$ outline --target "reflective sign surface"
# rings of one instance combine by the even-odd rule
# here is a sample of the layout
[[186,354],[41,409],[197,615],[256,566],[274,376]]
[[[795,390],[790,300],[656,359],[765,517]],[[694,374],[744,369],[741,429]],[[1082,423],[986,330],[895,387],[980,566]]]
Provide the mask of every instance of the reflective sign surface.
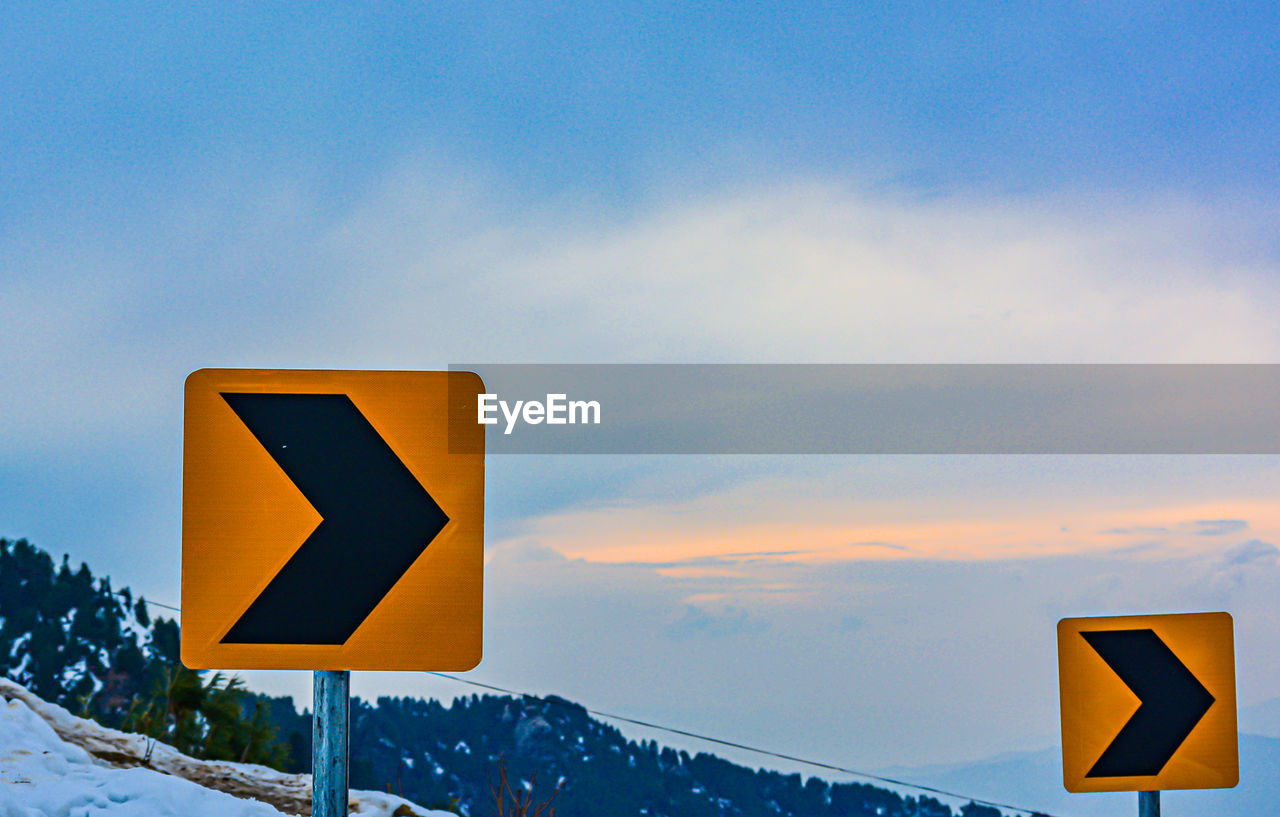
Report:
[[1226,613],[1185,614],[1063,619],[1058,626],[1064,786],[1071,792],[1081,792],[1233,787],[1239,778],[1232,618]]
[[[473,402],[483,389],[478,377],[468,372],[407,372],[199,370],[187,378],[184,423],[182,659],[191,668],[465,670],[476,666],[481,656],[483,543],[483,426],[476,425],[466,454],[449,454],[449,400]],[[454,427],[454,436],[472,433],[470,426]]]

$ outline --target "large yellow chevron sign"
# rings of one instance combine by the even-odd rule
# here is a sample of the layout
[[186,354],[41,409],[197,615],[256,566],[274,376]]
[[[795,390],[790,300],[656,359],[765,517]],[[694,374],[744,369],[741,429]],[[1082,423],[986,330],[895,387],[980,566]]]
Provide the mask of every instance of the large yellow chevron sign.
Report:
[[1232,617],[1226,613],[1185,614],[1065,619],[1058,624],[1058,638],[1064,786],[1070,792],[1127,791],[1233,787],[1239,779],[1233,632]]
[[450,403],[455,400],[473,407],[484,386],[469,372],[199,370],[188,377],[185,395],[183,475],[182,661],[191,668],[462,670],[473,668],[481,657],[484,463],[483,426],[454,424],[453,435],[474,434],[462,453],[450,453]]

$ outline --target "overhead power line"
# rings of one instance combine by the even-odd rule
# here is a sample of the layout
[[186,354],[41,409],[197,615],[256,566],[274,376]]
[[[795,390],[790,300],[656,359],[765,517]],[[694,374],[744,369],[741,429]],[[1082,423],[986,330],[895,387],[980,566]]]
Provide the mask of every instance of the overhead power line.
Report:
[[[149,600],[139,595],[136,600],[142,602],[147,605],[152,605],[176,612],[181,612],[180,608],[173,606]],[[132,594],[124,591],[112,591],[116,595],[132,599]]]
[[[592,715],[686,737],[779,759],[919,791],[973,802],[978,804],[1006,810],[1045,817],[1059,817],[1047,812],[984,799],[935,787],[914,783],[828,763],[799,757],[737,742],[602,711],[583,706],[584,710]],[[445,673],[432,671],[427,673],[442,678],[468,685],[553,705],[570,706],[581,706],[559,699],[549,698],[476,681]]]
[[[559,699],[549,698],[440,672],[430,671],[426,674],[463,684],[551,705],[571,707],[579,707],[594,716],[681,736],[778,759],[913,790],[966,801],[999,809],[1043,817],[1061,817],[1052,813],[981,798],[936,787],[911,782],[824,762],[805,758],[651,722],[590,708]],[[181,608],[138,597],[144,604],[153,605],[181,613]]]

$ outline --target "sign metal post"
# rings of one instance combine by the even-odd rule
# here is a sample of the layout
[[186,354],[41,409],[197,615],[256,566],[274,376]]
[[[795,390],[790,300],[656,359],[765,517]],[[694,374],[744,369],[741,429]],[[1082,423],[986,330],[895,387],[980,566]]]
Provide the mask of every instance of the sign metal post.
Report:
[[318,670],[313,673],[314,694],[313,711],[313,776],[312,817],[348,817],[349,713],[349,692],[350,672],[345,670]]
[[1141,791],[1138,793],[1139,813],[1139,817],[1160,817],[1160,791]]

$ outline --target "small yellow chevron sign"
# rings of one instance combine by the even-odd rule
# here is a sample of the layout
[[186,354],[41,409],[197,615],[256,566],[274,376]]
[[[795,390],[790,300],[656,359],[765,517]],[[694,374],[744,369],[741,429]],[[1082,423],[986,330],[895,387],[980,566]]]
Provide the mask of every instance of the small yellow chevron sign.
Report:
[[1058,623],[1058,641],[1064,786],[1069,792],[1129,791],[1234,787],[1239,780],[1233,630],[1230,614],[1208,613],[1065,619]]

